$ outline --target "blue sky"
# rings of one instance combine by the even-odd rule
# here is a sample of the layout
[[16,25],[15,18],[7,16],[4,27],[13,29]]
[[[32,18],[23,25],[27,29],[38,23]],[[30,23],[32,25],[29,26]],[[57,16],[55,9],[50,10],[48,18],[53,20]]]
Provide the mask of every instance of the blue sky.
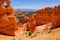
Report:
[[11,4],[14,9],[40,9],[46,7],[54,7],[55,5],[59,5],[60,4],[60,0],[11,0]]

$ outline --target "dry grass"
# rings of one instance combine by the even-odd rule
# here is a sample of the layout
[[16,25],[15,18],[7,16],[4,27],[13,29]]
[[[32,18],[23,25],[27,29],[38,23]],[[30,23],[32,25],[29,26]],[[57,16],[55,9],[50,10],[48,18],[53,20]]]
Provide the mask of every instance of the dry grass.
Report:
[[24,34],[20,35],[16,35],[16,39],[19,40],[17,39],[26,40],[60,40],[60,28],[58,28],[53,30],[52,29],[51,33],[48,33],[47,31],[42,34],[41,33],[37,33],[37,34],[31,37],[32,36],[27,36]]
[[58,28],[53,30],[49,33],[45,32],[43,34],[39,33],[35,34],[36,35],[32,34],[31,36],[26,35],[29,33],[25,34],[27,33],[20,34],[19,31],[16,31],[16,36],[14,37],[2,35],[0,35],[0,40],[60,40],[60,28]]

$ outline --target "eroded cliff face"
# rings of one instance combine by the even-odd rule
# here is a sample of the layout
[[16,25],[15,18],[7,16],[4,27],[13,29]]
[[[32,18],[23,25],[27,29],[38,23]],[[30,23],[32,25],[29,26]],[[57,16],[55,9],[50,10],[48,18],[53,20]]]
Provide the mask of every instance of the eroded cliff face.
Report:
[[60,25],[60,6],[56,6],[53,8],[47,7],[43,9],[38,10],[34,16],[34,14],[30,15],[29,19],[27,23],[28,27],[27,25],[27,30],[32,31],[30,32],[34,32],[35,28],[38,26],[45,25],[43,24],[51,23],[51,25],[52,27],[49,26],[50,29],[53,28],[59,27]]
[[7,6],[4,6],[3,4],[4,2],[2,1],[4,0],[0,1],[1,2],[0,5],[0,33],[6,34],[9,35],[13,35],[14,36],[15,35],[15,31],[17,27],[17,20],[15,14],[13,13],[13,9],[11,5],[10,4],[10,0],[7,1],[8,0],[6,0],[7,2],[8,3]]
[[46,8],[42,10],[37,11],[36,17],[37,23],[38,25],[45,24],[49,22],[53,22],[53,26],[60,26],[60,6],[57,6],[53,8]]
[[55,22],[56,23],[55,26],[60,26],[60,5],[53,8],[55,9],[53,9],[54,11],[53,10]]
[[37,25],[41,25],[45,24],[49,22],[51,22],[52,16],[52,12],[51,14],[52,8],[48,8],[50,7],[40,10],[37,11],[36,16]]

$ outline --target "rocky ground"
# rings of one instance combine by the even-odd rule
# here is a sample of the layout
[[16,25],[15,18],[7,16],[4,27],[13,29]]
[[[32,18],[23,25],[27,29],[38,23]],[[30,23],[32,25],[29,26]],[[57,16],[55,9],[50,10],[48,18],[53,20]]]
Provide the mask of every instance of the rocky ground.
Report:
[[19,31],[14,32],[16,33],[16,36],[15,37],[9,36],[4,35],[0,34],[0,40],[60,40],[60,28],[55,28],[57,29],[53,29],[50,33],[47,32],[49,31],[47,31],[43,33],[42,33],[33,34],[33,36],[29,36],[25,33],[26,34],[20,34]]

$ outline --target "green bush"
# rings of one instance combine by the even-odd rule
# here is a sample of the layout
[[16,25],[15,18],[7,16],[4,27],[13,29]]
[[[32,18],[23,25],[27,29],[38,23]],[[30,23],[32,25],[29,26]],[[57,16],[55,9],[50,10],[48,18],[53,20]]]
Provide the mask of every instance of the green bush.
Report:
[[17,16],[17,17],[21,23],[23,20],[24,16]]

